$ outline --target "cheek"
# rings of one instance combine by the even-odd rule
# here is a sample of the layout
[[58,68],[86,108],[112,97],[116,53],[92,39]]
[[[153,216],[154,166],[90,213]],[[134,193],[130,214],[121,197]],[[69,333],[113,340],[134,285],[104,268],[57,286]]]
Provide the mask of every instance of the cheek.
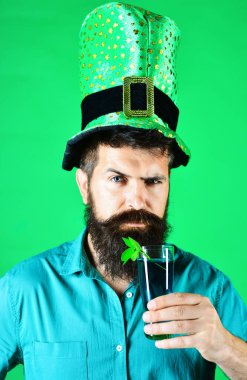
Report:
[[150,198],[151,199],[151,203],[153,207],[155,212],[158,216],[163,217],[167,204],[168,196],[169,192],[169,188],[168,187],[164,187],[160,192],[160,190]]
[[97,194],[99,194],[106,204],[114,203],[116,199],[120,196],[120,194],[119,187],[118,189],[116,185],[114,188],[113,184],[109,183],[104,180],[98,182],[97,190]]
[[113,190],[111,186],[107,185],[104,181],[100,181],[97,183],[97,187],[98,188],[94,187],[94,195],[95,205],[97,212],[98,216],[101,217],[106,218],[111,216],[118,211],[119,207],[120,199],[121,197],[120,192],[115,189]]

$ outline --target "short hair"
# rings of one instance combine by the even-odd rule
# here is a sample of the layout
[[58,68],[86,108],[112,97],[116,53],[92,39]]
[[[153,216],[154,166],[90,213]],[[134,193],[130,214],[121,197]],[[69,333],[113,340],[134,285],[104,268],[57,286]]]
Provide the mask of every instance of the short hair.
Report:
[[148,130],[125,127],[120,128],[116,127],[113,129],[95,132],[85,139],[79,165],[80,169],[86,173],[89,180],[91,179],[94,169],[97,165],[99,157],[98,156],[98,149],[100,145],[109,146],[115,148],[126,147],[130,147],[134,149],[150,150],[148,151],[155,156],[164,155],[169,158],[168,166],[170,171],[174,162],[175,157],[173,148],[174,142],[172,138],[168,138],[166,137],[156,129]]

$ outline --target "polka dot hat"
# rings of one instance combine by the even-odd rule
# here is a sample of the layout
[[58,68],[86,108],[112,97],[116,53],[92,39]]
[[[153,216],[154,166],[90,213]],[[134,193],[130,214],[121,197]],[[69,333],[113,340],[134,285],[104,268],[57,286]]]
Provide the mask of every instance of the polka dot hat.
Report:
[[80,32],[80,50],[79,54],[80,70],[80,80],[82,119],[82,130],[68,140],[63,160],[63,169],[70,170],[74,167],[79,167],[80,156],[87,136],[99,131],[125,127],[131,127],[145,130],[156,129],[166,137],[174,140],[175,161],[173,167],[186,166],[190,157],[189,149],[176,132],[179,111],[177,105],[177,86],[175,66],[175,57],[180,38],[180,31],[174,21],[170,18],[156,14],[137,6],[123,3],[113,2],[99,6],[89,13],[84,20]]

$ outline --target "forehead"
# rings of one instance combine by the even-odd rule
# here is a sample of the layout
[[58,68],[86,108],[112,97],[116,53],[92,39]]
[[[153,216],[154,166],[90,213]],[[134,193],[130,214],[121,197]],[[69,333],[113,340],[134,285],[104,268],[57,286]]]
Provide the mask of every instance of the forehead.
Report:
[[149,172],[160,170],[158,171],[167,172],[168,170],[168,165],[169,159],[163,154],[158,150],[156,150],[154,155],[154,150],[140,149],[135,149],[126,146],[118,148],[114,148],[109,146],[100,145],[98,152],[98,163],[97,167],[101,170],[107,169],[108,167],[112,167],[119,170],[121,169],[129,169],[137,171],[144,171]]

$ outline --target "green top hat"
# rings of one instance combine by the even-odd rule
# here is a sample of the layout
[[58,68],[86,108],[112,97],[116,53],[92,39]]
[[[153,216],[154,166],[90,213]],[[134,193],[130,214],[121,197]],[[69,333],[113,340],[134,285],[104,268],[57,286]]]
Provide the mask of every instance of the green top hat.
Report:
[[68,140],[62,166],[66,170],[71,170],[74,166],[79,167],[80,157],[86,137],[98,131],[108,130],[114,128],[129,127],[147,130],[156,129],[168,138],[174,139],[175,159],[173,167],[186,166],[190,157],[190,152],[188,148],[176,132],[179,111],[176,105],[177,95],[175,64],[176,49],[179,43],[180,31],[174,21],[168,17],[155,14],[140,7],[122,3],[113,2],[100,6],[89,13],[84,20],[80,32],[80,76],[82,120],[82,130]]

